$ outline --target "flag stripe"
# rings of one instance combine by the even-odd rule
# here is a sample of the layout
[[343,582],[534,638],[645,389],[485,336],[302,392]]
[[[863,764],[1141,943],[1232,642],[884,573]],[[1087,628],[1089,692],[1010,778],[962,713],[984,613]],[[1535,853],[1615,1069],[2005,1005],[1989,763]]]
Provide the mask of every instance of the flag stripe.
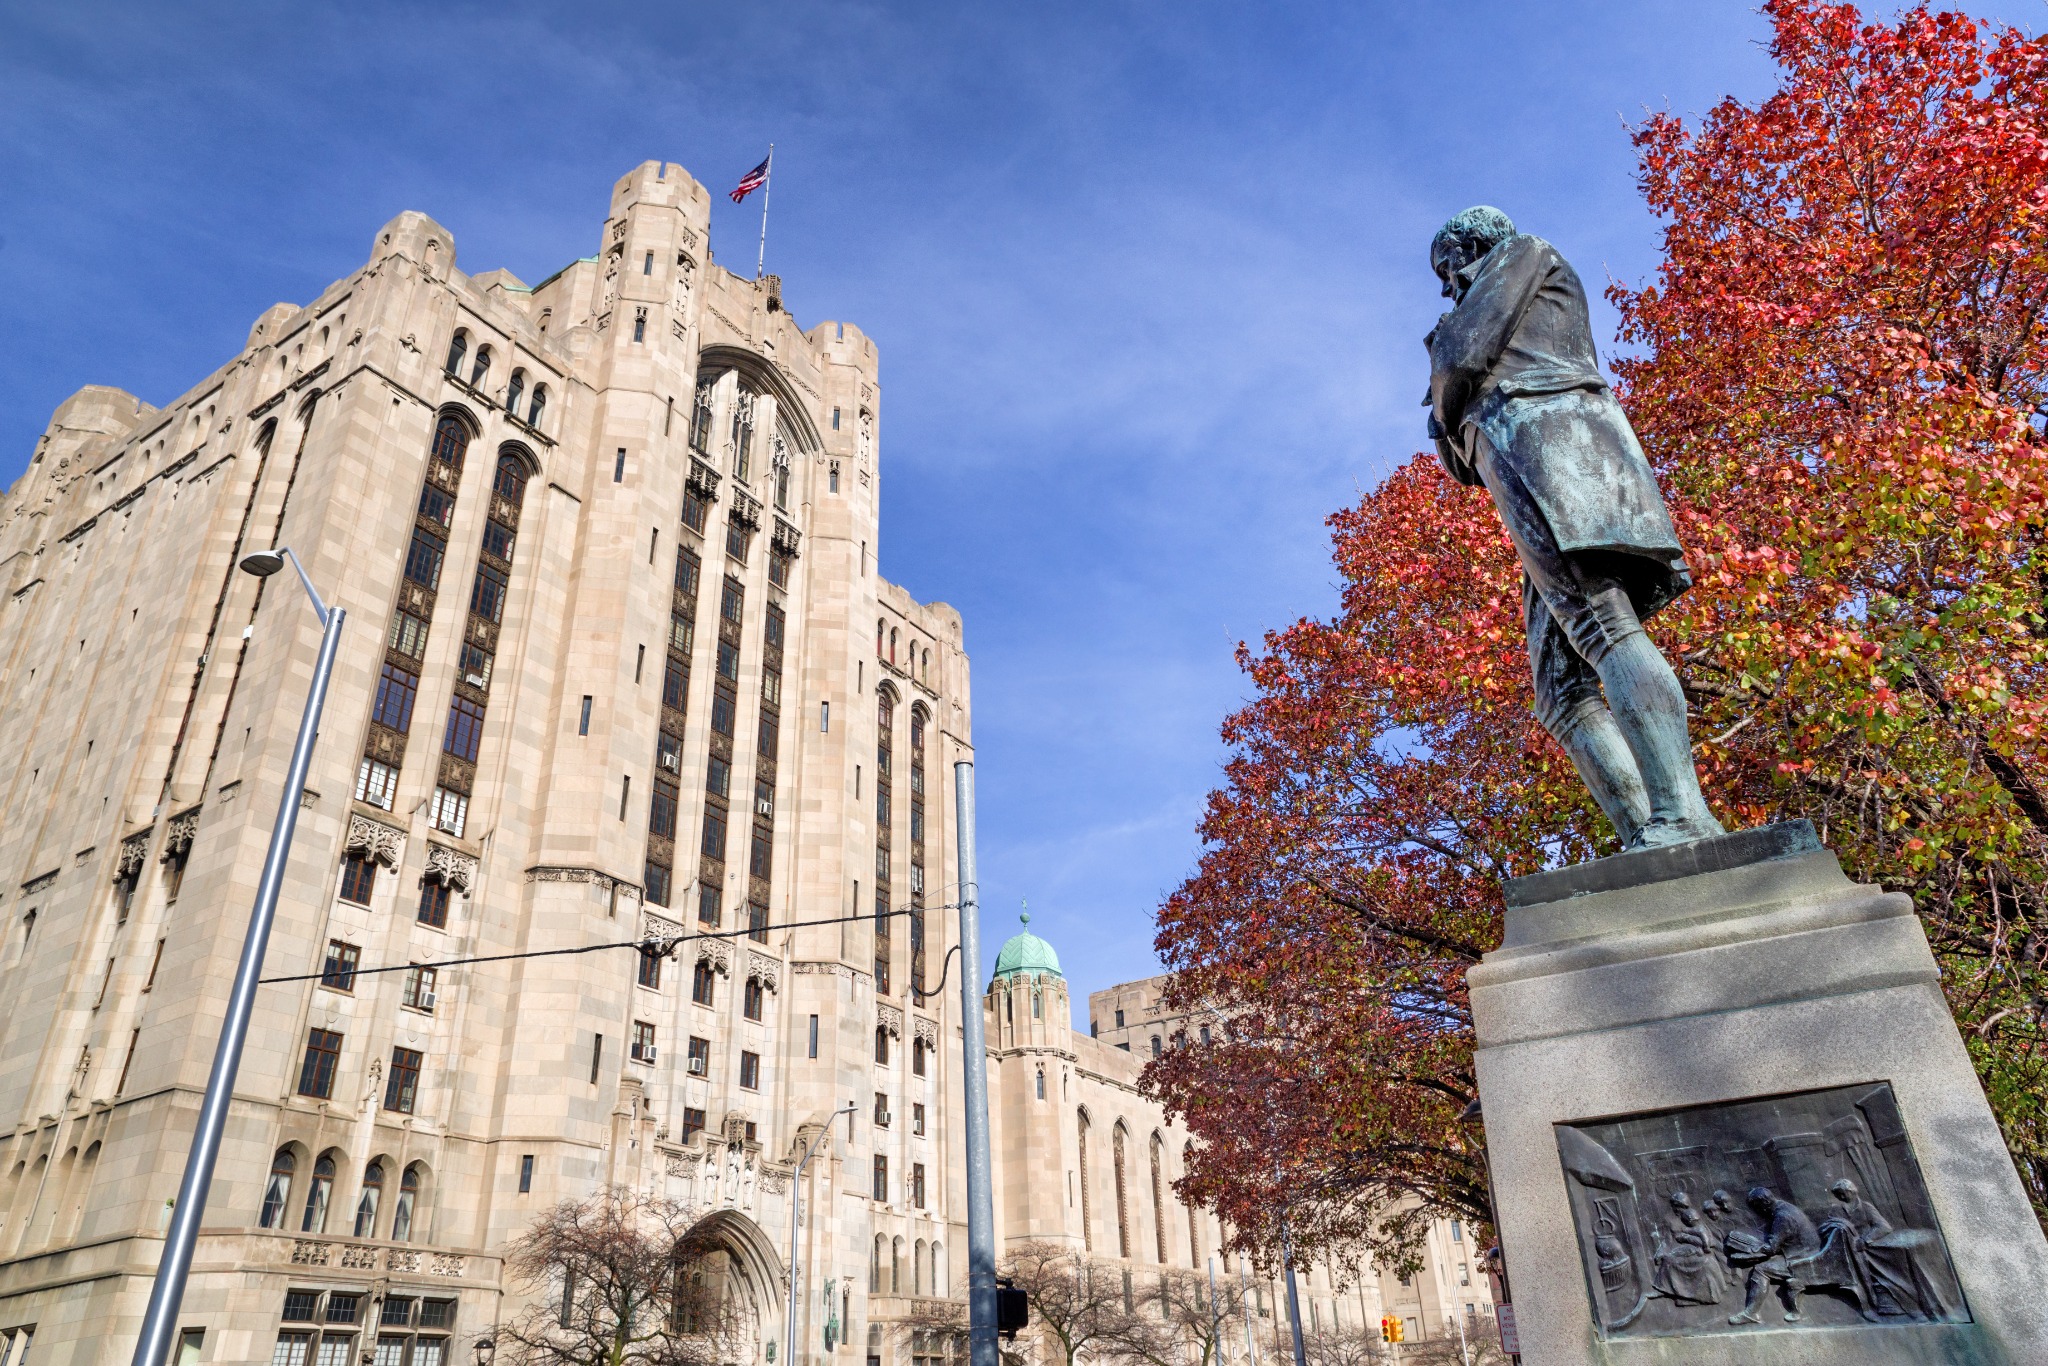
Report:
[[772,154],[744,176],[739,183],[730,193],[731,200],[735,203],[739,203],[750,193],[764,184],[768,176]]

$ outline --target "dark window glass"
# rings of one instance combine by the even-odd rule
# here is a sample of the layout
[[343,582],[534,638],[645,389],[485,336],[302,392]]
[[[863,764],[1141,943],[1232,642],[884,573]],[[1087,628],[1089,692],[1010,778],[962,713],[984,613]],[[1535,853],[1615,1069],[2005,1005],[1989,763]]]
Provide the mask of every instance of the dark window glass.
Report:
[[509,562],[513,557],[515,534],[513,530],[494,520],[487,520],[483,541],[483,548],[486,553]]
[[688,677],[687,665],[671,657],[666,663],[663,683],[662,702],[664,706],[680,711],[685,711]]
[[749,937],[756,942],[767,943],[768,913],[766,907],[754,902],[747,906],[749,925]]
[[739,1084],[743,1089],[758,1090],[760,1080],[760,1060],[758,1054],[743,1050],[740,1055],[740,1069]]
[[410,1114],[414,1112],[422,1061],[421,1051],[394,1046],[383,1103],[383,1109],[400,1113]]
[[693,971],[691,998],[693,1003],[709,1006],[715,1004],[715,972],[708,961],[699,959]]
[[687,548],[680,548],[678,553],[674,587],[679,591],[693,597],[698,593],[701,571],[701,563],[697,553]]
[[425,620],[413,614],[401,611],[395,615],[387,642],[388,646],[403,655],[416,659],[422,656],[429,626]]
[[[420,1326],[427,1328],[447,1328],[452,1322],[455,1301],[450,1300],[436,1300],[430,1299],[423,1301],[420,1307]],[[414,1359],[416,1366],[420,1366],[420,1351],[416,1345],[414,1352]]]
[[685,1144],[697,1133],[701,1132],[707,1127],[707,1118],[705,1109],[686,1107],[683,1112],[683,1123],[682,1140]]
[[431,483],[423,486],[419,508],[419,515],[437,523],[445,529],[452,522],[454,499],[447,493]]
[[663,957],[659,951],[643,947],[639,952],[639,960],[637,981],[640,986],[655,989],[660,988]]
[[741,522],[734,518],[729,520],[726,549],[729,556],[742,561],[746,559],[751,537]]
[[736,711],[736,698],[722,683],[714,692],[712,717],[711,721],[713,729],[718,733],[729,737],[734,734]]
[[764,710],[759,721],[758,750],[760,757],[771,760],[777,757],[779,733],[779,718],[776,713]]
[[668,642],[669,648],[687,658],[693,649],[694,635],[694,623],[689,613],[685,608],[672,611]]
[[872,1176],[871,1197],[877,1201],[886,1201],[888,1197],[888,1160],[885,1155],[875,1154],[872,1160]]
[[681,741],[677,737],[665,731],[658,733],[657,746],[657,767],[668,772],[678,772],[680,764],[680,749]]
[[337,940],[329,940],[320,985],[352,993],[355,971],[359,963],[360,951],[358,946]]
[[471,613],[495,623],[501,622],[509,580],[505,573],[487,565],[479,567],[473,587],[470,609]]
[[767,644],[778,646],[784,645],[786,616],[784,610],[780,607],[772,604],[768,607],[766,615],[765,637]]
[[707,767],[707,791],[721,797],[730,797],[730,763],[714,754],[709,757]]
[[646,864],[645,881],[645,895],[650,903],[665,907],[670,905],[672,893],[670,868],[651,861]]
[[722,911],[722,900],[721,889],[712,885],[702,885],[699,890],[698,917],[701,924],[712,927],[720,926]]
[[738,624],[742,621],[744,601],[744,589],[737,579],[727,576],[724,581],[721,599],[721,615],[725,620]]
[[373,721],[401,733],[409,730],[419,679],[418,675],[387,662],[383,665],[373,710]]
[[287,1322],[315,1322],[320,1291],[290,1290],[286,1296],[282,1319]]
[[473,763],[478,755],[484,710],[480,705],[458,696],[451,699],[444,748],[445,752]]
[[[441,419],[438,425],[432,451],[433,458],[448,467],[453,474],[459,475],[469,440],[468,428],[458,419],[450,415]],[[479,349],[478,360],[488,366],[488,346]]]
[[437,879],[423,883],[417,918],[420,923],[435,927],[445,927],[452,897],[451,887]]
[[750,875],[765,879],[771,875],[773,838],[772,829],[768,824],[757,822],[754,827],[750,859]]
[[713,858],[723,859],[726,840],[726,820],[724,814],[714,809],[707,809],[704,820],[701,848],[702,853]]
[[770,555],[770,580],[773,585],[779,587],[787,587],[790,559],[777,551]]
[[352,852],[343,859],[340,895],[343,900],[362,905],[369,905],[374,887],[376,864],[359,852]]
[[315,1098],[327,1099],[332,1096],[343,1036],[337,1032],[314,1028],[309,1033],[297,1089],[299,1094]]
[[523,493],[529,477],[525,464],[515,456],[502,456],[498,464],[493,486],[495,493],[517,506],[523,502]]
[[676,784],[657,777],[653,785],[653,791],[649,809],[649,827],[651,832],[664,838],[672,839],[675,833],[679,790]]
[[762,984],[758,978],[749,978],[745,985],[743,996],[743,1012],[746,1019],[756,1021],[762,1020],[764,1011],[764,998],[765,994]]
[[445,543],[423,529],[415,528],[404,570],[405,578],[430,590],[437,589],[445,554]]
[[701,535],[704,531],[708,516],[708,506],[694,487],[686,486],[681,513],[681,518],[685,526]]
[[458,375],[467,352],[468,340],[466,333],[458,330],[452,339],[445,367],[446,372],[451,375]]
[[493,654],[474,643],[465,642],[461,650],[460,669],[463,679],[471,686],[488,691],[494,661]]
[[718,643],[717,668],[719,675],[728,679],[737,680],[739,668],[739,650],[738,645],[722,640]]

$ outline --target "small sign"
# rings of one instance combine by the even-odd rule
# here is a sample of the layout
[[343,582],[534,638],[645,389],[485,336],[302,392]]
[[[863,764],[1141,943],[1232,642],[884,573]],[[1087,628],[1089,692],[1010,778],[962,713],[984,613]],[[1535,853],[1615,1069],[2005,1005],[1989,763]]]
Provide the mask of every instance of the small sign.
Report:
[[1511,1303],[1503,1303],[1496,1306],[1496,1321],[1499,1328],[1502,1350],[1511,1355],[1519,1355],[1520,1349],[1514,1309]]

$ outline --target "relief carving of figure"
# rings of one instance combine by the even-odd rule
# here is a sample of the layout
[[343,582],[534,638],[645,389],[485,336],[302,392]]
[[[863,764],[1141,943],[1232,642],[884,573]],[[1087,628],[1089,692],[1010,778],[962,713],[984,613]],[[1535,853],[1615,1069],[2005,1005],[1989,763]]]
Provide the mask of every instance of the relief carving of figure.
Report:
[[1760,1324],[1759,1304],[1766,1289],[1775,1285],[1785,1309],[1785,1322],[1798,1322],[1802,1317],[1798,1298],[1807,1285],[1801,1274],[1804,1265],[1815,1259],[1822,1249],[1821,1237],[1812,1219],[1802,1209],[1761,1186],[1748,1192],[1748,1203],[1766,1228],[1761,1238],[1742,1229],[1727,1233],[1727,1253],[1732,1264],[1748,1268],[1743,1309],[1729,1319],[1730,1324]]
[[1660,1246],[1654,1258],[1653,1289],[1671,1299],[1698,1304],[1718,1303],[1730,1283],[1718,1243],[1685,1192],[1680,1189],[1669,1198],[1675,1215],[1668,1231],[1669,1245]]
[[1595,800],[1629,849],[1671,845],[1723,833],[1701,796],[1688,735],[1685,697],[1675,674],[1640,623],[1685,592],[1693,582],[1653,472],[1598,366],[1584,287],[1555,246],[1522,233],[1497,209],[1476,206],[1455,216],[1434,236],[1430,262],[1453,306],[1426,338],[1431,361],[1429,430],[1445,468],[1460,483],[1487,488],[1523,567],[1523,607],[1538,719],[1571,759]]
[[1866,1318],[1899,1314],[1917,1319],[1949,1317],[1953,1311],[1939,1288],[1945,1278],[1930,1272],[1922,1253],[1935,1245],[1934,1235],[1924,1230],[1894,1228],[1876,1206],[1862,1196],[1852,1179],[1835,1181],[1830,1193],[1843,1208],[1820,1225],[1823,1235],[1833,1233],[1845,1240],[1849,1260],[1863,1293]]

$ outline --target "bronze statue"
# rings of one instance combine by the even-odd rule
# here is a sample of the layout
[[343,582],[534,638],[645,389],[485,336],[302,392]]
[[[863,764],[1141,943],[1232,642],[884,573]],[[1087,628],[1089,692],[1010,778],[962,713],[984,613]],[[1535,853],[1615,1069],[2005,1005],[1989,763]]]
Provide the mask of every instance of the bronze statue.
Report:
[[1479,206],[1456,215],[1435,235],[1430,260],[1453,306],[1427,338],[1432,365],[1429,430],[1447,471],[1460,482],[1488,489],[1524,568],[1523,601],[1538,718],[1566,752],[1628,849],[1678,844],[1724,832],[1703,801],[1692,759],[1683,691],[1669,665],[1643,631],[1640,623],[1690,588],[1691,578],[1655,479],[1622,409],[1600,374],[1583,285],[1556,249],[1538,237],[1518,233],[1499,210]]

